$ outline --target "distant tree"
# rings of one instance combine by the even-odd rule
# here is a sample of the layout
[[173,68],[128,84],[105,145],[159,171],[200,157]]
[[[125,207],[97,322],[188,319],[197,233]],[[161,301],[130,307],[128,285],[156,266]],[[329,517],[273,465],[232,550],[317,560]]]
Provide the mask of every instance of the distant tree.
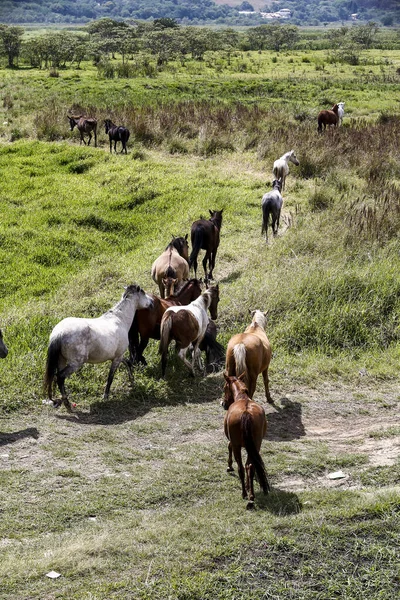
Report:
[[0,24],[0,53],[6,56],[8,61],[8,67],[11,68],[16,67],[15,62],[17,61],[21,51],[22,43],[22,37],[24,33],[24,29],[22,27],[10,26],[4,24]]
[[156,29],[174,28],[178,28],[179,26],[176,20],[172,18],[164,17],[162,18],[154,19],[153,24]]
[[273,24],[269,25],[263,25],[249,29],[248,38],[251,49],[257,50],[270,49],[277,51],[279,51],[284,47],[289,49],[294,47],[299,38],[298,28],[293,25],[287,25]]
[[246,0],[245,0],[236,8],[240,11],[254,11],[254,8],[252,4],[251,4]]
[[385,15],[381,20],[381,21],[383,25],[388,27],[393,25],[394,21],[394,19],[392,15]]
[[376,22],[368,22],[367,24],[354,27],[351,31],[351,36],[354,41],[359,44],[362,48],[367,49],[371,48],[373,44],[375,37],[379,27]]

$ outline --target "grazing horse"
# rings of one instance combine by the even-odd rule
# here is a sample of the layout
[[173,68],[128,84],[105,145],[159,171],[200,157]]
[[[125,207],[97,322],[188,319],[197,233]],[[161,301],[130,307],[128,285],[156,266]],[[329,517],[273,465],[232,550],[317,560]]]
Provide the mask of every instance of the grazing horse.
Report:
[[273,190],[263,195],[262,200],[262,212],[263,218],[261,234],[265,233],[267,244],[268,242],[268,234],[267,230],[269,225],[269,219],[271,214],[272,222],[271,224],[273,235],[276,236],[278,232],[281,210],[283,203],[283,199],[281,194],[282,184],[280,180],[274,180],[272,184]]
[[[232,462],[232,452],[238,467],[238,471],[241,482],[243,499],[248,498],[247,508],[254,508],[254,476],[255,474],[263,491],[266,495],[270,489],[264,463],[260,454],[261,443],[267,428],[265,412],[262,406],[252,400],[249,396],[247,387],[241,377],[229,376],[224,372],[225,381],[224,400],[220,403],[227,411],[224,421],[224,432],[229,441],[228,448],[229,455],[227,472],[233,471]],[[241,451],[242,447],[247,451],[246,470],[246,482],[245,479]]]
[[0,358],[4,358],[6,357],[8,353],[8,349],[3,339],[3,335],[1,329],[0,330]]
[[105,129],[105,133],[109,135],[110,149],[110,153],[112,153],[112,143],[114,140],[114,149],[115,153],[117,152],[116,147],[117,142],[120,141],[122,145],[121,153],[125,152],[127,155],[127,150],[126,145],[129,139],[130,135],[130,130],[123,126],[118,126],[113,123],[109,118],[104,121]]
[[342,124],[342,123],[344,115],[344,108],[345,102],[340,102],[337,104],[338,108],[338,120],[339,118],[338,125],[341,126]]
[[80,145],[82,142],[86,145],[84,138],[84,136],[86,133],[89,137],[88,146],[92,138],[92,131],[94,135],[94,144],[97,148],[97,120],[93,118],[86,118],[82,116],[72,116],[66,115],[69,120],[71,132],[74,128],[76,126],[80,134]]
[[151,270],[152,279],[158,284],[161,298],[171,295],[177,286],[178,282],[188,279],[189,275],[188,254],[188,234],[184,237],[173,237],[163,253],[154,261]]
[[200,351],[204,351],[206,355],[206,373],[212,373],[217,372],[222,369],[225,363],[225,349],[217,340],[217,327],[213,320],[209,320],[205,334],[199,346]]
[[[326,125],[332,125],[336,128],[339,122],[339,107],[336,103],[331,110],[322,110],[318,115],[318,132],[322,133],[322,125],[326,131]],[[343,113],[344,115],[344,110]]]
[[[161,361],[162,375],[165,376],[168,349],[170,342],[174,339],[179,350],[178,355],[190,371],[193,376],[195,375],[194,366],[196,362],[201,371],[203,368],[201,362],[201,354],[199,345],[205,334],[209,320],[207,310],[209,310],[212,319],[217,319],[217,308],[219,300],[219,285],[209,288],[198,298],[186,306],[172,306],[167,309],[162,318],[161,324],[159,352],[161,355]],[[187,351],[193,343],[192,363],[187,360],[186,355]]]
[[[188,304],[200,296],[202,290],[200,282],[196,279],[191,279],[173,296],[162,299],[157,296],[150,294],[153,300],[153,307],[137,310],[131,327],[129,331],[129,335],[130,357],[132,362],[139,362],[147,364],[143,354],[150,338],[160,340],[160,326],[162,317],[166,310],[171,306]],[[140,335],[140,344],[139,341],[139,333]]]
[[[207,251],[202,262],[205,274],[206,281],[213,278],[213,270],[215,266],[215,260],[220,238],[220,232],[222,224],[222,218],[223,208],[221,211],[213,210],[209,210],[210,216],[209,220],[201,218],[193,223],[191,229],[191,235],[192,251],[190,255],[189,262],[190,267],[194,266],[194,272],[196,277],[197,269],[197,258],[200,250],[203,249]],[[209,272],[207,276],[207,260],[209,263]]]
[[69,411],[70,407],[64,384],[66,378],[76,371],[85,363],[96,364],[112,360],[104,395],[104,399],[108,396],[115,372],[118,367],[123,360],[123,356],[129,344],[128,334],[137,308],[147,308],[153,304],[153,300],[138,285],[129,285],[125,290],[120,301],[113,307],[101,316],[97,318],[77,318],[73,317],[65,318],[55,326],[50,336],[45,376],[45,383],[48,393],[49,399],[52,400],[52,386],[55,376],[62,396],[61,401],[53,401],[54,406],[59,407],[63,402]]
[[291,150],[283,155],[273,163],[273,172],[274,178],[281,181],[282,185],[282,190],[286,189],[285,188],[285,179],[289,173],[289,169],[288,162],[291,162],[297,166],[300,164],[293,150]]
[[247,327],[244,333],[234,335],[229,341],[226,356],[226,371],[229,376],[238,376],[243,374],[250,398],[252,398],[255,392],[258,375],[262,372],[264,383],[266,399],[269,403],[273,404],[270,394],[269,389],[268,367],[271,359],[271,347],[265,332],[266,319],[266,315],[258,309],[252,312],[253,317],[251,324]]

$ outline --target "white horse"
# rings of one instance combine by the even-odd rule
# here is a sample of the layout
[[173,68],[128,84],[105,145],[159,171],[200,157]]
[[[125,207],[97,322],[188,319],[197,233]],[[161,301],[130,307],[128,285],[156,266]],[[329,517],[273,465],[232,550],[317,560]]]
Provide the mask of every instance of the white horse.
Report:
[[344,108],[345,102],[340,102],[337,104],[338,108],[338,117],[339,121],[338,122],[339,126],[342,125],[342,122],[344,114]]
[[[54,406],[59,407],[63,402],[69,411],[70,407],[64,384],[66,378],[76,371],[85,363],[96,364],[112,360],[104,395],[104,399],[108,396],[115,372],[118,367],[123,360],[123,356],[129,345],[128,333],[131,326],[137,309],[150,308],[153,304],[153,300],[138,285],[129,285],[125,290],[120,301],[113,307],[101,316],[97,318],[81,318],[69,317],[64,319],[55,326],[50,336],[45,376],[45,384],[47,388],[49,399],[52,400],[52,386],[54,378],[57,377],[57,383],[62,396],[60,401],[53,401]],[[124,361],[130,371],[130,365],[128,361]]]
[[3,335],[1,329],[0,330],[0,358],[4,358],[6,357],[8,353],[8,349],[5,343],[4,344]]
[[289,172],[289,168],[288,163],[289,161],[297,166],[300,164],[293,150],[291,150],[282,156],[274,162],[273,168],[273,172],[274,178],[282,182],[282,191],[285,187],[285,179]]

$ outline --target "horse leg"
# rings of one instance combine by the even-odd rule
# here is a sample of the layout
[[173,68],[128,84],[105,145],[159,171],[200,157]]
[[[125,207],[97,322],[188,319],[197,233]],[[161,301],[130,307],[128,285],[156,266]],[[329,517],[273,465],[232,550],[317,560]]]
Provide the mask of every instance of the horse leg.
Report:
[[108,398],[110,389],[114,376],[115,372],[122,361],[122,357],[120,355],[118,358],[114,358],[114,359],[111,364],[110,370],[108,376],[106,387],[104,393],[103,398],[106,399]]
[[88,134],[89,138],[87,146],[88,144],[89,146],[92,138],[92,136],[90,132],[89,131]]
[[278,233],[280,218],[281,211],[279,209],[278,211],[276,221],[276,226],[275,230],[274,235],[277,235]]
[[246,487],[248,492],[248,496],[249,502],[247,506],[247,508],[252,508],[253,506],[255,494],[254,496],[254,466],[247,458],[246,467]]
[[240,478],[242,489],[242,498],[245,499],[247,498],[247,493],[245,485],[245,472],[242,461],[241,450],[241,446],[236,444],[233,448],[233,452],[236,462],[238,466],[238,473]]
[[210,263],[211,269],[209,274],[209,278],[212,279],[213,279],[213,271],[215,266],[215,262],[217,251],[217,247],[210,255]]
[[265,395],[268,403],[273,404],[273,401],[270,394],[269,389],[269,385],[268,368],[262,372],[262,374],[264,382],[265,391]]
[[115,140],[114,143],[114,152],[117,153],[117,147],[116,149],[117,140]]
[[61,395],[61,401],[57,402],[53,400],[54,407],[58,408],[63,402],[68,411],[71,411],[71,407],[68,398],[65,388],[65,379],[78,370],[81,365],[79,364],[70,364],[57,372],[57,384],[59,388]]
[[94,141],[95,139],[94,144],[96,148],[97,146],[97,129],[95,129],[94,132]]
[[200,371],[205,375],[205,370],[201,357],[201,352],[199,348],[200,340],[197,340],[197,341],[194,346],[193,351],[192,365],[193,371],[194,373],[194,366],[196,362]]
[[109,140],[110,146],[110,153],[112,153],[112,140],[110,136]]
[[191,375],[195,378],[195,375],[193,363],[195,361],[192,361],[192,363],[187,360],[186,355],[188,348],[188,347],[179,350],[178,355],[181,360],[182,360],[189,370]]
[[134,382],[134,377],[132,368],[133,364],[133,363],[130,358],[123,358],[122,363],[127,367],[128,373],[129,378],[132,385]]
[[228,447],[228,465],[227,472],[231,472],[234,471],[232,464],[233,464],[232,455],[232,445],[230,441],[229,440]]
[[[202,262],[204,271],[205,273],[205,279],[206,281],[210,278],[209,277],[207,274],[207,260],[208,262],[210,258],[209,251],[207,250],[203,260]],[[209,265],[210,267],[210,262]]]
[[136,358],[137,362],[141,362],[143,365],[147,365],[147,362],[143,355],[143,353],[147,346],[149,341],[149,338],[141,337],[140,343],[138,347],[137,352]]

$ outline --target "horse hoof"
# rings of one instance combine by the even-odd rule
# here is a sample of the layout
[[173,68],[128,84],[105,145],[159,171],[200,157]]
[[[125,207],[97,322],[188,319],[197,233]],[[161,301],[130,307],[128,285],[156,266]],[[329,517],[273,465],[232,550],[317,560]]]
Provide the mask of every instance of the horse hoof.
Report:
[[253,510],[255,508],[254,501],[249,501],[246,506],[246,509],[249,510]]
[[227,472],[233,472],[234,470],[234,468],[232,467],[228,467],[227,470]]

